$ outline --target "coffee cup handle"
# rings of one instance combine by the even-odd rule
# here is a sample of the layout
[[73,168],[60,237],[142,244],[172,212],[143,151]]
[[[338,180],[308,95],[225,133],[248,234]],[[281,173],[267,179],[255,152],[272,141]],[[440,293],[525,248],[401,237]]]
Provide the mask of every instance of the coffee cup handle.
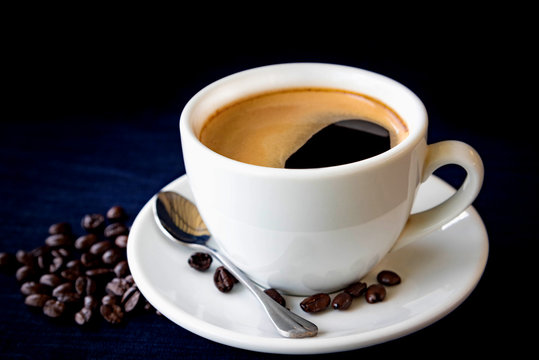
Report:
[[460,188],[449,198],[437,206],[410,216],[399,238],[391,250],[392,251],[399,249],[406,245],[439,228],[463,212],[475,199],[479,192],[482,185],[484,174],[484,170],[482,160],[476,151],[470,146],[465,143],[458,141],[449,140],[432,144],[427,147],[427,152],[421,181],[423,182],[437,169],[445,165],[451,164],[455,164],[464,168],[467,174],[466,178]]

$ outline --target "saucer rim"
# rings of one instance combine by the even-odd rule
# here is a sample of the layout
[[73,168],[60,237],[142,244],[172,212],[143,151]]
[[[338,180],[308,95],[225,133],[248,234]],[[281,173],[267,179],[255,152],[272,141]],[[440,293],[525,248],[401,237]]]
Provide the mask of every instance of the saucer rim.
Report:
[[[452,299],[444,301],[442,305],[428,309],[413,317],[397,323],[363,332],[325,338],[317,336],[312,338],[299,339],[290,339],[278,337],[266,337],[242,333],[216,325],[207,322],[177,306],[152,288],[150,280],[136,260],[137,256],[134,243],[137,239],[137,232],[149,216],[152,220],[151,206],[152,196],[137,215],[132,225],[130,236],[134,241],[128,242],[127,255],[133,277],[143,295],[157,310],[174,323],[193,333],[215,342],[247,350],[269,353],[284,354],[317,354],[347,351],[382,343],[408,335],[426,327],[436,322],[457,308],[474,290],[484,271],[488,257],[488,236],[483,221],[472,205],[463,212],[470,216],[464,217],[476,225],[481,231],[481,253],[474,273],[469,275],[467,286],[462,288]],[[163,187],[163,189],[176,189],[182,186],[189,186],[187,176],[183,175]],[[453,187],[434,175],[432,179],[436,186],[443,187],[445,191],[456,191]]]

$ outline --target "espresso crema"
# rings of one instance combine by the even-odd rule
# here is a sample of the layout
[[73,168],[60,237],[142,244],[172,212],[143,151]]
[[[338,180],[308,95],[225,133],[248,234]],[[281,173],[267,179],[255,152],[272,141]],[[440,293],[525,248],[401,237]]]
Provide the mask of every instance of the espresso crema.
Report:
[[407,126],[397,114],[386,105],[365,95],[334,89],[299,88],[264,93],[237,101],[220,109],[206,121],[200,132],[199,139],[205,146],[222,155],[235,160],[250,164],[269,167],[283,168],[287,159],[305,144],[315,134],[330,125],[343,120],[354,119],[366,120],[382,126],[389,132],[391,148],[408,136]]

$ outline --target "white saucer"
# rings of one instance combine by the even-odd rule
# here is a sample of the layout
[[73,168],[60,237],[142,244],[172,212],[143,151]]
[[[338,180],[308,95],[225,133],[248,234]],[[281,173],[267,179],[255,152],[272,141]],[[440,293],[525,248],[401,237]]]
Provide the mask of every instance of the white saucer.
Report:
[[[142,209],[132,225],[127,250],[128,260],[133,277],[147,300],[167,318],[186,329],[208,339],[234,347],[263,352],[291,354],[315,354],[350,350],[380,343],[412,333],[442,318],[464,301],[472,291],[482,275],[488,256],[488,237],[481,219],[472,206],[443,228],[393,253],[388,254],[382,261],[364,280],[370,284],[375,282],[375,275],[382,269],[392,269],[402,276],[402,284],[388,288],[385,301],[375,304],[368,304],[363,298],[357,299],[347,311],[328,310],[317,314],[307,314],[299,308],[300,297],[286,296],[287,307],[318,325],[319,333],[316,337],[303,339],[291,339],[280,337],[269,322],[255,298],[239,283],[229,294],[220,293],[213,284],[213,271],[219,264],[215,261],[207,272],[199,272],[189,267],[187,261],[193,251],[172,242],[162,235],[154,222],[150,200]],[[427,208],[442,201],[454,192],[454,188],[432,175],[421,187],[414,206],[414,212]],[[180,192],[192,200],[187,178],[182,176],[164,188]]]

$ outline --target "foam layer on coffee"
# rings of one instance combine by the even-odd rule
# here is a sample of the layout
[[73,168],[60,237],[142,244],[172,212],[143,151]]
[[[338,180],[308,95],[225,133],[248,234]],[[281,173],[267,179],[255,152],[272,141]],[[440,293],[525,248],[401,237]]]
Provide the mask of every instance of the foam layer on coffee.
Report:
[[261,166],[283,168],[287,159],[311,138],[316,133],[328,125],[342,120],[355,119],[368,120],[389,130],[392,148],[408,135],[407,127],[397,114],[383,104],[364,95],[329,89],[293,89],[262,94],[236,102],[221,109],[208,119],[200,133],[200,141],[209,148],[222,155],[242,162]]

